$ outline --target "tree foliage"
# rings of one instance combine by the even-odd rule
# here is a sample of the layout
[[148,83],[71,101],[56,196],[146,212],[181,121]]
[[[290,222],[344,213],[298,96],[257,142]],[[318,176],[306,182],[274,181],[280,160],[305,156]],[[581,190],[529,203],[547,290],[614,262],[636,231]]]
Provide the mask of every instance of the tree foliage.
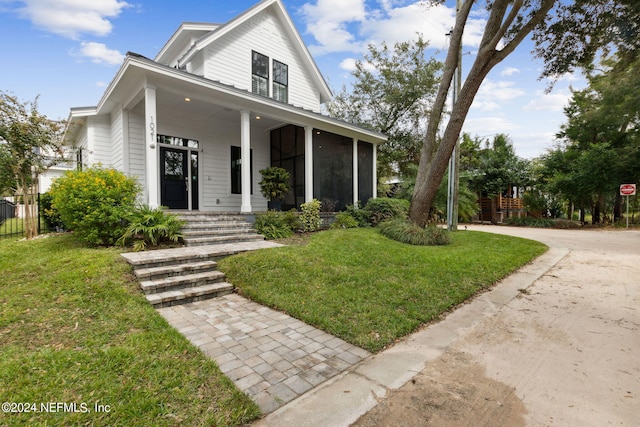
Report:
[[[349,122],[361,125],[383,133],[389,136],[389,141],[379,147],[378,154],[381,176],[390,176],[398,172],[402,175],[406,173],[409,164],[418,162],[420,148],[425,126],[425,117],[431,106],[439,79],[442,64],[434,59],[427,59],[424,53],[429,44],[419,35],[417,41],[396,43],[391,48],[384,42],[379,46],[369,45],[368,53],[360,60],[356,61],[355,69],[352,73],[354,82],[350,91],[344,86],[341,91],[327,107],[329,114]],[[397,167],[398,171],[391,170]]]
[[[634,56],[640,41],[638,36],[640,9],[636,0],[577,0],[566,2],[555,0],[490,0],[486,2],[488,15],[482,39],[476,56],[446,124],[441,127],[447,98],[457,66],[464,28],[473,8],[480,2],[473,0],[465,0],[456,15],[456,22],[451,34],[449,49],[436,99],[429,117],[427,132],[420,158],[420,164],[409,217],[421,226],[428,222],[439,185],[447,168],[448,161],[459,137],[465,119],[475,96],[481,84],[493,67],[510,55],[531,32],[537,45],[536,54],[546,62],[542,77],[554,77],[578,67],[591,66],[600,53],[617,50],[628,59]],[[428,3],[444,3],[434,0]]]
[[558,134],[562,142],[542,158],[542,179],[549,191],[581,209],[591,209],[593,223],[601,222],[601,213],[609,211],[608,206],[613,205],[614,218],[621,217],[618,189],[621,183],[637,183],[640,179],[640,95],[636,89],[640,87],[639,58],[629,63],[627,58],[620,58],[616,56],[602,61],[598,70],[592,70],[588,75],[588,88],[573,92],[571,101],[565,109],[567,120]]
[[26,238],[33,238],[37,233],[37,224],[35,220],[34,203],[37,183],[40,175],[54,164],[63,160],[63,154],[61,136],[62,124],[48,119],[38,111],[37,99],[31,102],[22,102],[16,96],[0,91],[0,192],[21,193],[24,205]]
[[509,186],[525,187],[529,180],[529,162],[518,157],[515,152],[511,139],[505,134],[498,134],[494,138],[490,145],[487,140],[487,147],[478,152],[475,168],[471,169],[467,171],[470,183],[470,187],[474,190],[491,198],[495,197],[505,192]]

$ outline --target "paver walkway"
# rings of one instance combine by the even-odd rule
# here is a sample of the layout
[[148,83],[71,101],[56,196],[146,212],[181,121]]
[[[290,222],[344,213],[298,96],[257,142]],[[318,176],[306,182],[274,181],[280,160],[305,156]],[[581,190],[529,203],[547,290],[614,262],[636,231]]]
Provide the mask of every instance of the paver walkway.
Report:
[[348,369],[370,355],[370,353],[287,315],[260,305],[236,294],[230,294],[223,297],[157,309],[168,322],[210,357],[216,361],[222,372],[232,380],[258,404],[264,414],[269,413],[327,380]]

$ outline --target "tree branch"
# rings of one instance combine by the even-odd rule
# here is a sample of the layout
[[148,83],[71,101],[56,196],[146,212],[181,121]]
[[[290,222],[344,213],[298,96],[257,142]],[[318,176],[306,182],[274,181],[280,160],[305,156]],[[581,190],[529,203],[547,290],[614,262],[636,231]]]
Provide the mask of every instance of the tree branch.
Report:
[[549,12],[554,6],[557,0],[543,0],[543,1],[540,7],[526,24],[519,30],[511,41],[502,49],[497,54],[500,61],[505,58],[514,51],[517,47],[533,30],[533,29],[543,21]]

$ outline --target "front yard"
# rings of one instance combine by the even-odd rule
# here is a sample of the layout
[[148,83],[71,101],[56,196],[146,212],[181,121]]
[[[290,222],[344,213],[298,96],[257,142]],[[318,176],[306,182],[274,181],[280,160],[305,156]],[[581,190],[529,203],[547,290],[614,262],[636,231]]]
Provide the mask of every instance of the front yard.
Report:
[[0,240],[0,343],[0,398],[14,405],[8,409],[24,413],[0,413],[0,425],[24,425],[167,426],[181,425],[198,426],[230,426],[242,424],[258,416],[259,409],[218,370],[217,366],[175,330],[148,304],[118,250],[108,249],[89,249],[80,245],[70,234],[28,241]]
[[[0,397],[22,413],[0,413],[0,425],[217,425],[241,425],[257,418],[260,410],[219,371],[216,365],[175,330],[148,304],[117,249],[88,249],[77,242],[70,234],[28,241],[0,240],[0,341]],[[229,257],[218,266],[246,296],[288,313],[359,346],[375,352],[439,316],[546,250],[543,244],[515,238],[474,232],[457,232],[450,246],[430,247],[409,246],[386,239],[374,229],[348,229],[316,233],[295,245]]]
[[369,351],[376,352],[415,330],[421,325],[437,318],[465,300],[499,280],[544,252],[547,248],[541,243],[505,236],[467,231],[453,233],[453,244],[446,246],[413,246],[386,239],[373,228],[362,229],[331,230],[312,235],[300,245],[242,254],[222,260],[218,268],[227,274],[229,281],[239,288],[243,294],[256,301],[287,313]]

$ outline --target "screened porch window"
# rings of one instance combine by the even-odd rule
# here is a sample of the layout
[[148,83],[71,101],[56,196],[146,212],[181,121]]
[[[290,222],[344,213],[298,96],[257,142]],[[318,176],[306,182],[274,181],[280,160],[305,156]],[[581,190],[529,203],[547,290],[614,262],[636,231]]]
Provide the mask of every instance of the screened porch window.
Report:
[[266,56],[252,50],[252,92],[264,96],[268,96],[269,66],[269,58]]

